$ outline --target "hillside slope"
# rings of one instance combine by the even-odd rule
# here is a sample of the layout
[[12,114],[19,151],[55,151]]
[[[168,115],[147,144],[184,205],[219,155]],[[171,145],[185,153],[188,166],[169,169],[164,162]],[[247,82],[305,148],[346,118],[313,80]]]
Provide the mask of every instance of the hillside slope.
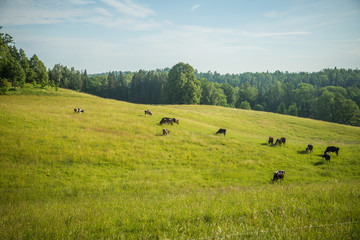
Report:
[[[5,238],[166,238],[189,238],[238,236],[250,232],[247,238],[291,237],[295,230],[274,232],[268,230],[281,228],[294,229],[299,226],[332,224],[324,229],[301,231],[303,238],[317,238],[331,229],[328,236],[351,238],[359,235],[360,208],[359,197],[360,161],[358,155],[360,144],[360,128],[276,114],[211,106],[168,105],[160,106],[140,105],[100,98],[62,89],[58,91],[50,90],[27,89],[28,95],[0,96],[0,192],[1,210],[0,237]],[[319,156],[330,144],[340,147],[340,155],[332,154],[330,164]],[[273,172],[281,169],[286,170],[285,181],[271,185]],[[276,138],[287,137],[287,143],[283,146],[271,146],[266,143],[269,136]],[[162,117],[174,117],[180,120],[179,125],[158,125]],[[314,153],[305,153],[307,144],[314,144]],[[226,136],[214,134],[220,128],[227,128]],[[73,109],[79,107],[86,111],[82,114],[74,113]],[[162,136],[162,128],[170,129],[170,135]],[[153,113],[152,117],[143,115],[148,108]],[[343,228],[343,222],[350,224]],[[259,235],[260,229],[265,234]]]

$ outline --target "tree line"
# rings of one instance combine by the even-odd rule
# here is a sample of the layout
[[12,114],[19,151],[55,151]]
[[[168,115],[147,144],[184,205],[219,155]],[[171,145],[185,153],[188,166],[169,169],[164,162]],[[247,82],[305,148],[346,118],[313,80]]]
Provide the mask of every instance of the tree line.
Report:
[[[5,94],[8,89],[9,89],[9,85],[13,87],[23,87],[26,83],[30,83],[37,84],[43,86],[48,85],[48,79],[49,81],[47,70],[45,66],[35,53],[29,60],[26,55],[23,49],[18,50],[15,46],[13,39],[10,35],[0,32],[0,94]],[[0,25],[0,30],[2,28]]]
[[88,75],[86,70],[77,70],[57,63],[52,69],[47,69],[35,54],[29,60],[22,49],[17,50],[11,36],[0,32],[0,93],[5,94],[9,87],[22,87],[26,82],[42,86],[60,87],[92,94],[102,97],[144,104],[194,104],[217,105],[221,106],[278,113],[327,121],[351,125],[360,126],[360,69],[325,69],[321,71],[312,73],[303,72],[293,73],[276,71],[272,73],[266,72],[259,73],[221,74],[214,72],[201,73],[196,70],[190,65],[180,62],[171,68],[159,69],[149,71],[141,70],[133,72],[112,71],[104,74]]
[[328,69],[313,73],[291,73],[277,71],[273,73],[255,73],[227,74],[223,75],[215,72],[199,73],[188,64],[179,63],[170,68],[153,70],[149,71],[140,70],[136,72],[117,72],[113,71],[105,74],[87,76],[86,71],[80,72],[58,64],[48,71],[50,81],[59,86],[92,94],[103,97],[143,104],[196,104],[215,105],[253,110],[266,111],[339,123],[351,125],[360,126],[360,70]]

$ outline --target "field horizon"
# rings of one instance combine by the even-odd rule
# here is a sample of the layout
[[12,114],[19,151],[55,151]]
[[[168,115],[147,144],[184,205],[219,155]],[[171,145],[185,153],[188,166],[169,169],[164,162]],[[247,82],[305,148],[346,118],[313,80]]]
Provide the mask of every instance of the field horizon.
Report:
[[[351,126],[273,113],[203,105],[151,105],[137,104],[102,98],[69,90],[49,88],[42,89],[28,85],[0,98],[0,238],[5,239],[208,239],[325,239],[355,239],[360,237],[360,161],[358,153],[360,146],[360,128]],[[320,157],[328,145],[340,147],[339,156],[332,152],[330,162]],[[288,140],[282,147],[267,144],[269,136],[276,138],[284,137]],[[159,122],[164,117],[179,118],[179,124],[161,126]],[[286,170],[285,179],[272,184],[273,173],[279,170]],[[315,148],[311,154],[305,151],[308,144],[312,144]],[[226,136],[216,133],[220,127],[227,129]],[[171,133],[164,137],[161,131],[166,127]],[[74,113],[74,108],[84,109],[84,113]],[[152,117],[143,113],[148,109],[153,113]]]

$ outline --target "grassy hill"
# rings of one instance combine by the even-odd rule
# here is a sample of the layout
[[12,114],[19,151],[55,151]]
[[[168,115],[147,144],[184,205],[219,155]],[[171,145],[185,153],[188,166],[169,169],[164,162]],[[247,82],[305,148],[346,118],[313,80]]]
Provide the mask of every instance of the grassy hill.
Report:
[[[216,239],[286,239],[355,239],[360,237],[360,128],[270,113],[200,105],[174,105],[154,106],[135,104],[100,98],[85,94],[62,89],[40,89],[29,87],[0,98],[0,239]],[[331,144],[340,147],[340,155],[332,154],[330,164],[319,156]],[[269,136],[276,138],[287,137],[287,143],[283,146],[271,146],[266,143]],[[286,170],[284,182],[271,183],[273,173],[278,170]],[[160,126],[161,117],[172,117],[180,119],[180,124]],[[227,128],[227,136],[214,134],[220,128]],[[314,153],[305,153],[307,144],[314,144]],[[86,112],[78,115],[72,110],[79,107]],[[162,136],[162,128],[170,129],[170,135]],[[150,109],[153,116],[144,116],[145,109]]]

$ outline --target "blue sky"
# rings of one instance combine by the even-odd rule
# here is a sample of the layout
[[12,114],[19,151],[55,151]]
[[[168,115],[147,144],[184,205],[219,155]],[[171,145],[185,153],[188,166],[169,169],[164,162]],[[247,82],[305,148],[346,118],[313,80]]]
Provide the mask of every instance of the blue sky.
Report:
[[259,72],[269,71],[310,72],[319,71],[325,68],[360,68],[360,0],[225,0],[184,0],[180,1],[164,0],[0,0],[0,24],[2,31],[14,37],[17,48],[23,48],[29,58],[35,53],[49,69],[57,63],[80,70],[86,69],[88,73],[96,73],[112,71],[124,71],[153,70],[172,66],[179,62],[188,63],[200,72],[215,71],[223,74],[228,73]]

